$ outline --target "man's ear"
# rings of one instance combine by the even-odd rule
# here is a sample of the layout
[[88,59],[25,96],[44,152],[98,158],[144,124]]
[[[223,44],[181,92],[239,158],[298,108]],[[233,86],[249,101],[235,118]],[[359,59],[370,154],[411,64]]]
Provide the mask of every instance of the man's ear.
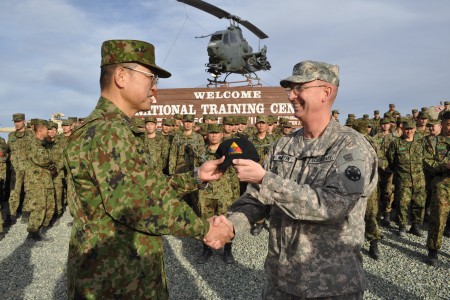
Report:
[[122,88],[125,86],[126,80],[127,79],[126,76],[127,75],[125,69],[121,67],[117,67],[114,73],[114,82],[117,87]]

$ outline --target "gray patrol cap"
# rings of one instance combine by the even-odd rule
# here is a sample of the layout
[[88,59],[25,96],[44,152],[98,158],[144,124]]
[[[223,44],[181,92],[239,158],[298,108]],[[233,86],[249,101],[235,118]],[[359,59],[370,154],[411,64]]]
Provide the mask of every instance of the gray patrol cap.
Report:
[[310,82],[316,80],[321,80],[332,84],[339,87],[339,66],[322,62],[314,61],[304,61],[295,65],[293,69],[292,76],[280,81],[280,85],[285,88],[289,87],[290,83],[305,83]]

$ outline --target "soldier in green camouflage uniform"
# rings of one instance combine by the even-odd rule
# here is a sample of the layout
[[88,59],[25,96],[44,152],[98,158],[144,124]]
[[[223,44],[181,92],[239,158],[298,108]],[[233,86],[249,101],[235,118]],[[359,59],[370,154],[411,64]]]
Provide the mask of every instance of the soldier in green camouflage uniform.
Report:
[[156,131],[157,121],[155,117],[146,117],[144,119],[147,132],[145,140],[146,150],[148,151],[150,164],[150,168],[160,173],[162,173],[168,162],[169,148],[170,147],[168,139],[164,138],[161,134]]
[[[191,172],[167,178],[150,170],[144,150],[143,140],[137,137],[141,135],[131,124],[131,119],[137,112],[151,109],[151,98],[156,90],[156,75],[165,78],[171,74],[155,65],[153,45],[141,41],[121,40],[103,42],[100,82],[101,86],[101,96],[94,111],[89,115],[84,124],[76,129],[70,137],[64,154],[65,164],[76,191],[75,205],[76,211],[70,242],[67,268],[68,284],[68,299],[168,299],[167,283],[165,273],[162,235],[169,234],[205,239],[214,246],[214,240],[226,243],[233,236],[229,226],[224,225],[220,227],[210,226],[208,221],[197,217],[189,206],[177,200],[181,195],[198,188],[198,182]],[[204,179],[214,179],[211,169],[218,167],[216,162],[208,162],[201,167],[198,174]]]
[[6,178],[7,165],[7,161],[9,158],[9,150],[6,142],[1,136],[0,138],[0,240],[2,240],[3,239],[5,235],[3,231],[3,225],[4,223],[2,214],[1,203],[3,202],[4,198],[4,186]]
[[423,170],[423,142],[415,133],[416,125],[413,120],[403,121],[403,136],[393,141],[389,147],[386,155],[390,169],[394,171],[395,187],[395,200],[398,206],[399,228],[399,236],[406,236],[406,226],[408,223],[408,211],[411,203],[411,225],[410,233],[419,236],[423,235],[420,228],[423,221],[425,206],[425,180]]
[[[194,168],[199,167],[205,160],[205,150],[204,145],[205,145],[203,137],[199,134],[193,131],[194,115],[183,115],[183,131],[179,132],[174,136],[169,153],[169,175],[182,173],[194,170]],[[200,210],[198,206],[198,192],[196,191],[183,196],[183,198],[193,209],[200,216]]]
[[34,126],[35,136],[29,139],[26,149],[27,156],[25,172],[26,179],[25,184],[25,192],[29,202],[30,214],[27,229],[29,233],[28,238],[35,241],[52,241],[54,238],[47,237],[42,233],[41,229],[49,226],[55,212],[55,191],[53,183],[53,179],[57,173],[56,166],[45,146],[45,140],[48,134],[48,121],[44,120],[37,120]]
[[[217,215],[222,215],[226,214],[229,206],[240,196],[239,191],[239,182],[234,168],[228,168],[219,180],[211,182],[203,189],[199,190],[199,200],[201,215],[203,218],[207,218]],[[222,140],[223,135],[221,126],[217,124],[208,124],[207,130],[208,134],[207,135],[208,143],[205,147],[206,156],[207,160],[216,159],[215,154]],[[212,249],[205,244],[203,244],[203,250],[196,263],[205,264],[212,254]],[[233,263],[234,259],[232,253],[232,245],[231,242],[226,244],[224,248],[223,259],[225,263]]]
[[427,138],[424,142],[425,151],[424,166],[428,173],[432,175],[431,185],[432,187],[432,194],[430,206],[430,213],[427,243],[428,252],[427,263],[437,267],[438,261],[438,251],[442,245],[443,235],[450,212],[450,111],[442,115],[442,131],[440,135]]
[[373,136],[380,132],[381,128],[381,125],[380,120],[381,122],[380,114],[379,110],[374,110],[374,118],[371,119],[372,124],[372,128],[371,135]]
[[55,191],[55,213],[54,220],[56,221],[55,225],[59,224],[59,219],[63,214],[64,210],[63,193],[63,180],[65,176],[64,169],[63,158],[62,154],[64,149],[65,143],[63,142],[61,137],[56,135],[57,134],[58,124],[54,122],[49,122],[48,132],[48,136],[46,140],[45,146],[49,151],[51,160],[52,160],[56,168],[56,175],[53,179],[53,183]]
[[[379,251],[378,244],[382,237],[381,231],[378,225],[378,201],[379,195],[378,190],[376,187],[367,200],[367,205],[364,219],[365,221],[365,235],[370,244],[369,251],[369,256],[377,261],[381,255]],[[372,127],[369,119],[368,118],[364,119],[355,120],[352,124],[352,128],[365,136],[365,137],[374,149],[377,154],[377,158],[379,156],[378,151],[380,151],[380,145],[378,145],[378,141],[369,135],[372,129]]]
[[429,134],[429,131],[427,125],[428,121],[430,118],[428,112],[421,111],[419,114],[418,119],[416,131],[416,134],[421,138]]
[[256,122],[255,126],[257,130],[257,133],[250,135],[248,139],[252,142],[256,149],[260,158],[260,165],[264,162],[265,157],[268,155],[270,148],[274,142],[273,138],[274,137],[266,133],[268,125],[268,116],[264,115],[257,115]]
[[230,139],[234,137],[233,133],[234,123],[234,117],[230,116],[226,116],[222,118],[223,130],[223,140],[225,140]]
[[387,151],[390,144],[393,141],[394,137],[390,131],[391,122],[389,118],[382,118],[380,122],[380,132],[376,134],[373,138],[377,147],[376,151],[378,160],[378,169],[379,181],[378,188],[380,196],[378,197],[380,198],[381,210],[383,218],[381,222],[382,226],[389,226],[391,221],[390,214],[392,210],[392,205],[394,198],[393,173],[389,166],[386,156]]
[[438,117],[439,120],[443,120],[443,116],[445,112],[450,111],[450,101],[445,101],[444,104],[444,108],[443,110],[439,112]]
[[22,201],[23,220],[27,220],[29,211],[25,199],[21,196],[25,178],[26,146],[29,142],[29,139],[34,136],[33,132],[26,130],[25,123],[25,114],[21,113],[13,114],[13,119],[16,130],[8,134],[8,145],[11,155],[11,170],[10,172],[11,176],[10,187],[9,208],[10,218],[12,223],[15,223],[17,213]]

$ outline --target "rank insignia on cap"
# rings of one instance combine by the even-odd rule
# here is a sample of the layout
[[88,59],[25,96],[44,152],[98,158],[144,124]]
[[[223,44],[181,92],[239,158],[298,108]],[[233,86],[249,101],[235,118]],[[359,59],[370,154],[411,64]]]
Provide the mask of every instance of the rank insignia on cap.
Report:
[[345,169],[345,174],[350,180],[354,181],[358,181],[361,177],[361,172],[357,167],[353,166],[348,166],[346,170]]
[[230,146],[229,150],[228,151],[229,154],[241,154],[243,153],[239,146],[235,143],[237,142],[233,142]]

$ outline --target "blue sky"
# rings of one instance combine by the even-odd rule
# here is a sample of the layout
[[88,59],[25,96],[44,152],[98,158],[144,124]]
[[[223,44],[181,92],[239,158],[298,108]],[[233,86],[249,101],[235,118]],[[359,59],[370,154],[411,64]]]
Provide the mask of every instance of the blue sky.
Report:
[[[349,112],[361,117],[364,112],[372,115],[374,109],[387,110],[389,103],[395,103],[402,114],[410,113],[411,109],[434,105],[450,98],[447,90],[450,66],[450,1],[430,1],[308,0],[283,0],[279,1],[259,0],[209,0],[210,3],[251,22],[267,34],[270,38],[260,41],[244,27],[244,35],[255,50],[259,44],[268,46],[267,55],[273,69],[259,74],[265,86],[279,86],[279,80],[290,75],[293,65],[300,61],[310,59],[339,64],[341,72],[341,85],[335,108],[340,110],[342,121]],[[0,72],[0,127],[12,127],[11,115],[17,112],[25,112],[28,118],[49,118],[51,113],[61,112],[68,116],[86,116],[94,107],[99,94],[99,78],[100,46],[104,40],[122,38],[146,40],[156,45],[156,61],[173,74],[171,78],[160,81],[159,88],[192,87],[205,86],[208,75],[205,71],[207,39],[197,39],[193,37],[224,29],[229,22],[173,0],[130,0],[126,1],[72,0],[1,0],[0,5],[0,52],[2,72]]]

